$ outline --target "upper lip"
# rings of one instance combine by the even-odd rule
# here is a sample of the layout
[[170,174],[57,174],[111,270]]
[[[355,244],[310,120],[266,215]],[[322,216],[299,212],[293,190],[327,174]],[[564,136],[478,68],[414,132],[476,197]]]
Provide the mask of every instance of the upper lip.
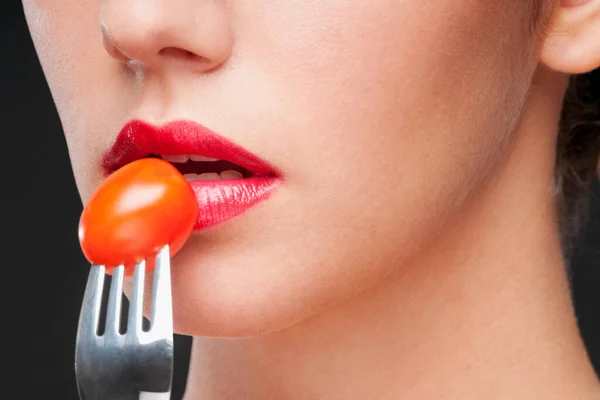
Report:
[[279,171],[267,162],[242,147],[215,133],[198,123],[191,121],[174,121],[158,126],[139,120],[134,120],[127,123],[122,129],[111,146],[105,154],[102,163],[106,175],[135,160],[153,155],[169,155],[192,154],[228,161],[247,169],[252,175],[264,175],[276,177],[280,176]]

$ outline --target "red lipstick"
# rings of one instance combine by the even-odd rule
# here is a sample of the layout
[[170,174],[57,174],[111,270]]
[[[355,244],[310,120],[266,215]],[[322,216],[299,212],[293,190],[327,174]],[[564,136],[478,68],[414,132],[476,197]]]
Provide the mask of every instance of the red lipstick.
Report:
[[141,158],[150,157],[162,157],[168,160],[178,160],[172,163],[187,177],[196,197],[200,212],[193,230],[200,230],[213,226],[241,214],[256,204],[268,198],[282,183],[281,175],[277,169],[247,150],[197,123],[189,121],[174,121],[161,126],[155,126],[136,119],[126,124],[117,137],[114,143],[104,156],[102,164],[106,175],[110,174],[126,164]]

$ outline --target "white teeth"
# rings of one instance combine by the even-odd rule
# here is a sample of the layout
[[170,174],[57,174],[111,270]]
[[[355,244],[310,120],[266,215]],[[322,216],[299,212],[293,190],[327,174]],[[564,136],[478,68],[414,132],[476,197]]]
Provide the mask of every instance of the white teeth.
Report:
[[214,173],[205,173],[201,174],[189,173],[183,175],[185,179],[189,182],[199,180],[224,180],[239,179],[243,179],[243,174],[237,171],[233,170],[227,170],[220,173],[222,174]]
[[172,163],[186,163],[189,159],[189,155],[183,154],[185,155],[162,155],[161,157],[165,160]]
[[233,170],[227,170],[220,173],[221,180],[222,179],[226,179],[224,180],[231,179],[241,179],[243,178],[243,174],[241,172]]
[[220,180],[220,175],[217,173],[208,173],[198,174],[192,173],[188,173],[183,175],[185,179],[189,182],[199,180]]
[[199,174],[197,179],[200,180],[218,180],[220,179],[220,175],[217,173],[202,173],[204,174]]
[[190,160],[193,161],[205,162],[209,162],[220,161],[219,159],[203,156],[197,155],[184,154],[180,155],[163,155],[161,156],[163,159],[172,163],[184,163]]
[[189,155],[189,159],[190,159],[193,161],[199,161],[206,162],[219,161],[219,159],[213,158],[197,155]]
[[189,182],[193,181],[198,179],[198,175],[194,173],[188,173],[183,175],[185,179]]

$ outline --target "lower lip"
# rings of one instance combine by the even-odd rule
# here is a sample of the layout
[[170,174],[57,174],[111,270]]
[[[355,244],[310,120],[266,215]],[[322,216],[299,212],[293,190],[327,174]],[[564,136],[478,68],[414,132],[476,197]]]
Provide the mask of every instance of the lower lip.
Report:
[[202,230],[226,221],[243,213],[262,201],[267,199],[281,184],[281,180],[277,177],[263,176],[255,176],[243,179],[221,180],[197,180],[189,182],[195,194],[199,208],[199,212],[194,229],[195,231]]

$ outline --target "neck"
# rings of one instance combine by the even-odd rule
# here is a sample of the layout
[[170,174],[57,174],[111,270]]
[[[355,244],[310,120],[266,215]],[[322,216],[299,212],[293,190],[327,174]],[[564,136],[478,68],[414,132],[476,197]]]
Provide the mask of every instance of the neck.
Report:
[[555,134],[564,87],[555,83],[561,80],[547,72],[539,72],[534,83],[539,90],[533,91],[506,158],[498,165],[483,189],[427,248],[383,282],[345,303],[281,331],[262,336],[236,339],[198,337],[194,339],[186,396],[187,400],[258,399],[391,399],[406,398],[426,400],[446,398],[477,399],[586,398],[600,392],[596,378],[579,335],[572,307],[555,217],[554,187],[552,174],[554,159]]

